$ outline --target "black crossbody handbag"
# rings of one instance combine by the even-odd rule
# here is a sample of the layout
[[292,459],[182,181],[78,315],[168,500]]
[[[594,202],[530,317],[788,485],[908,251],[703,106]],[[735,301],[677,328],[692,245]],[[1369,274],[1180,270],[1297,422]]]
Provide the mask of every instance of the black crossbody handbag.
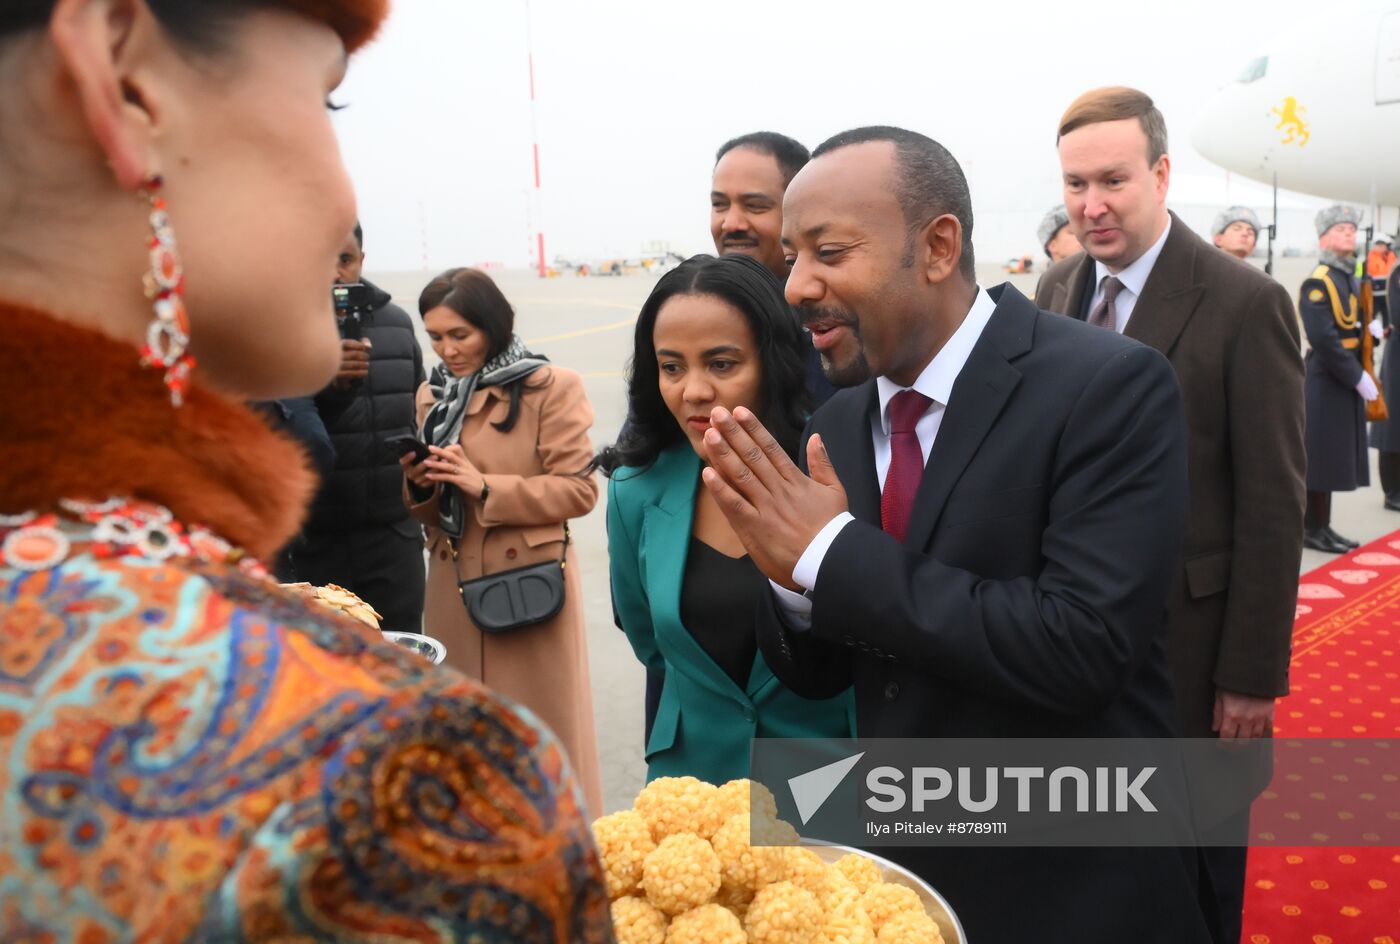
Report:
[[567,551],[571,541],[570,527],[565,522],[563,550],[559,559],[512,569],[459,583],[459,591],[472,622],[484,633],[503,634],[548,621],[561,611],[565,598],[565,572]]

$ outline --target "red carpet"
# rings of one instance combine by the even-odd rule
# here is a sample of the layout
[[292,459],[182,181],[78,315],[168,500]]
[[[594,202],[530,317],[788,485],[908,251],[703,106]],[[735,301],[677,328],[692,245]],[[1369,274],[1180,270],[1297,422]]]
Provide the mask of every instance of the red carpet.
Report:
[[[1295,626],[1290,695],[1277,704],[1276,735],[1297,738],[1394,738],[1400,734],[1400,551],[1400,535],[1400,530],[1301,577]],[[1400,944],[1400,848],[1257,847],[1250,849],[1243,940],[1249,944]],[[1395,784],[1389,796],[1378,796],[1373,815],[1400,821],[1400,783]]]

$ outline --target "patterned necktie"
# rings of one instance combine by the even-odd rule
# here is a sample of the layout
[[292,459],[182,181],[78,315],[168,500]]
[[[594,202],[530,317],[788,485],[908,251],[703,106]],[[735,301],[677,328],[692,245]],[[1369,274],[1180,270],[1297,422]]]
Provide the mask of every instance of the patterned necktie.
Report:
[[882,529],[900,541],[904,541],[913,504],[923,473],[923,454],[914,428],[932,402],[931,398],[911,389],[896,394],[887,406],[891,432],[891,459],[881,498],[881,515]]
[[1117,325],[1116,298],[1125,286],[1117,277],[1107,276],[1103,283],[1103,296],[1090,314],[1088,320],[1089,324],[1108,329],[1117,332]]

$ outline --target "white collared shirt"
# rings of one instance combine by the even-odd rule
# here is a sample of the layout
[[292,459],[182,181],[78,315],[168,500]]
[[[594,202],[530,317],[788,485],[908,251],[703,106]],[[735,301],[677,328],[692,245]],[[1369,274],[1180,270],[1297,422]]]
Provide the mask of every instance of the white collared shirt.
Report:
[[[1141,257],[1115,275],[1124,286],[1115,299],[1115,329],[1119,335],[1123,333],[1154,266],[1161,253],[1172,224],[1169,215],[1166,226],[1157,241]],[[1095,290],[1087,311],[1092,313],[1104,296],[1104,280],[1113,274],[1103,262],[1095,261]]]
[[[932,401],[916,424],[915,431],[926,465],[955,383],[997,306],[980,285],[973,303],[962,323],[916,379],[911,388],[903,388],[884,376],[876,379],[881,422],[872,428],[872,441],[878,483],[882,491],[891,461],[892,452],[888,404],[895,395],[905,389],[914,389]],[[848,512],[843,512],[828,522],[812,541],[798,561],[793,572],[794,582],[810,591],[814,589],[820,566],[830,546],[843,528],[855,518]],[[798,628],[810,625],[811,599],[772,583],[780,605]]]

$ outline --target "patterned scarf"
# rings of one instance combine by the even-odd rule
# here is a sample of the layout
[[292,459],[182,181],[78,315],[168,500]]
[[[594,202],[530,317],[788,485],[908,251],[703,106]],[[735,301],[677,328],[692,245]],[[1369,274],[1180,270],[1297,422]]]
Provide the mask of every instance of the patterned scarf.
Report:
[[[461,377],[453,377],[442,364],[434,369],[429,381],[429,387],[437,401],[425,418],[421,435],[424,442],[443,448],[459,443],[469,401],[480,387],[503,386],[524,378],[550,363],[547,358],[530,352],[518,336],[512,335],[511,341],[505,350],[489,361],[477,372]],[[461,538],[464,526],[464,505],[459,489],[445,484],[441,491],[439,503],[440,528],[451,538]]]

